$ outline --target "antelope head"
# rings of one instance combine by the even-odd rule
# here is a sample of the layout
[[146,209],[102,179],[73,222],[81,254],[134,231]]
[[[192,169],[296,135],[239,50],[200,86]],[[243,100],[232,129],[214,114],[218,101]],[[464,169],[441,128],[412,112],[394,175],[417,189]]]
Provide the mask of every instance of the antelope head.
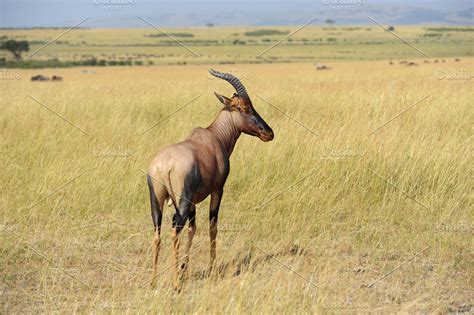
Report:
[[218,99],[231,114],[235,127],[241,132],[257,137],[265,142],[273,140],[274,136],[273,130],[270,127],[258,113],[253,106],[244,86],[234,75],[227,73],[222,73],[210,68],[209,73],[214,76],[230,83],[236,91],[231,98],[226,97],[215,92],[215,94]]

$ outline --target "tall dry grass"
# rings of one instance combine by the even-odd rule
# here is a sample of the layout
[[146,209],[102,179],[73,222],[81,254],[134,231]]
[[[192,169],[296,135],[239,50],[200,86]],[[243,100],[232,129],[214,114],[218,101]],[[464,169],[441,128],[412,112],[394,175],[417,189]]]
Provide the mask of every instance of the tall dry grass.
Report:
[[[308,312],[440,312],[472,310],[473,265],[472,236],[472,80],[441,80],[436,76],[441,65],[429,64],[412,68],[380,62],[341,62],[331,64],[333,71],[315,71],[311,64],[214,66],[221,71],[235,70],[243,79],[257,109],[275,131],[276,139],[269,144],[243,135],[235,148],[221,210],[217,249],[221,273],[202,277],[209,260],[208,201],[198,206],[197,231],[191,253],[190,275],[180,294],[172,290],[172,254],[169,234],[172,209],[165,209],[163,246],[160,254],[158,289],[152,290],[147,286],[150,274],[152,227],[145,177],[142,172],[161,146],[184,139],[195,126],[207,126],[221,108],[212,91],[230,94],[234,91],[224,82],[207,78],[205,66],[130,68],[96,68],[97,74],[83,74],[79,68],[41,70],[45,75],[60,74],[64,82],[29,82],[29,77],[39,71],[20,71],[21,80],[1,80],[1,133],[3,169],[0,181],[2,218],[1,243],[2,310],[6,313],[33,312],[185,312]],[[462,58],[461,64],[449,61],[441,66],[447,70],[472,69],[472,59]],[[198,99],[184,108],[180,107],[199,95]],[[161,121],[145,134],[141,132]]]

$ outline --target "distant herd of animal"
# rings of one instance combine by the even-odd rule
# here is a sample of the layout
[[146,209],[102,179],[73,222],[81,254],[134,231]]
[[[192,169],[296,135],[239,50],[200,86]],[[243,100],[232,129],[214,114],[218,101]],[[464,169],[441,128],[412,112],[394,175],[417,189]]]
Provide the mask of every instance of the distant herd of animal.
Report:
[[[323,70],[331,70],[331,67],[328,66],[320,63],[315,63],[314,65],[316,70],[318,71]],[[400,61],[399,60],[399,64],[403,64],[407,66],[418,66],[418,64],[414,62],[411,62],[404,60]],[[436,59],[432,61],[428,60],[424,60],[425,65],[426,64],[431,63],[437,63],[442,62],[443,64],[446,60],[445,59],[441,59],[441,60]],[[456,58],[453,60],[456,62],[460,62],[460,59]],[[389,61],[389,64],[392,65],[395,63],[393,61]]]
[[[403,64],[407,66],[418,66],[418,64],[414,62],[409,62],[405,60],[403,60],[399,62],[399,64]],[[423,64],[424,63],[427,64],[429,63],[433,63],[429,60],[424,60]],[[438,63],[441,61],[437,59],[436,59],[432,62],[434,63]],[[460,59],[456,58],[453,60],[456,62],[460,62]],[[444,59],[441,59],[442,64],[443,63],[447,60]],[[390,61],[389,64],[392,65],[395,63],[392,61]]]
[[31,81],[61,81],[63,80],[61,76],[59,76],[53,75],[52,78],[50,78],[46,76],[41,75],[31,76]]

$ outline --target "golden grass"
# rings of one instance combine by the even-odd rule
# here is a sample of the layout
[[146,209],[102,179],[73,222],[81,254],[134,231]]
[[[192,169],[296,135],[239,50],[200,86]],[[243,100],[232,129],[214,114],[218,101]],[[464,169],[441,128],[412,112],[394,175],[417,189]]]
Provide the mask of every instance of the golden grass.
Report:
[[[472,80],[447,81],[436,78],[439,68],[472,70],[472,59],[463,58],[458,64],[451,60],[443,64],[424,64],[418,67],[391,66],[386,62],[333,62],[331,71],[315,71],[312,64],[214,66],[221,71],[233,70],[242,77],[257,109],[275,131],[276,139],[269,144],[243,135],[236,146],[221,209],[217,254],[222,273],[201,277],[209,262],[208,201],[198,206],[197,232],[191,254],[190,277],[179,294],[172,289],[170,226],[171,209],[166,209],[157,291],[150,288],[152,226],[145,176],[142,172],[161,146],[183,139],[196,126],[208,126],[220,108],[212,92],[233,93],[225,82],[208,79],[205,66],[130,68],[94,68],[95,74],[84,74],[81,69],[14,70],[22,79],[2,80],[0,105],[3,171],[0,179],[2,216],[0,257],[2,284],[2,311],[6,313],[35,312],[182,312],[314,312],[440,312],[472,310],[473,265],[472,228]],[[64,82],[29,82],[29,76],[39,73],[63,75]],[[197,100],[166,119],[174,111],[202,93]],[[44,107],[56,112],[91,136],[87,135]],[[139,133],[163,118],[162,122],[145,134]],[[262,98],[290,115],[290,119]]]

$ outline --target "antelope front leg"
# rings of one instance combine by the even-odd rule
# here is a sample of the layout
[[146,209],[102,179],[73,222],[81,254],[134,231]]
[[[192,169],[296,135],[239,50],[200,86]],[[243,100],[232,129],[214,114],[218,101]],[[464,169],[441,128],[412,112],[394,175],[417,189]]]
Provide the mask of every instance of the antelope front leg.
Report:
[[222,188],[220,190],[212,193],[211,195],[210,212],[209,217],[210,225],[209,223],[210,243],[210,265],[209,272],[211,272],[216,262],[216,243],[217,229],[218,215],[223,192]]

